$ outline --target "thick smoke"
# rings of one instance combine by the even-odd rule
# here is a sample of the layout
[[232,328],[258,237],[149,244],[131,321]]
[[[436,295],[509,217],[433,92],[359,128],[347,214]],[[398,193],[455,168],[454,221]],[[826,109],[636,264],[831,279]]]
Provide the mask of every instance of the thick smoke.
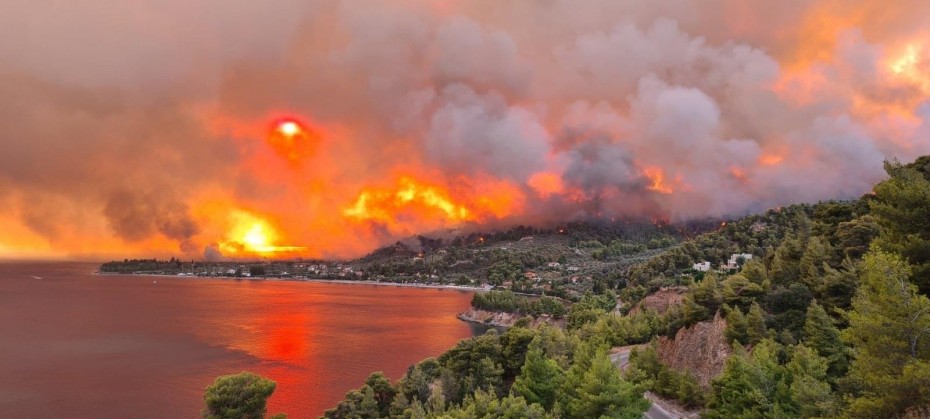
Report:
[[[470,1],[283,1],[272,5],[241,0],[110,2],[40,2],[13,0],[0,17],[0,197],[1,256],[18,248],[84,256],[130,252],[222,257],[233,211],[246,211],[278,228],[280,244],[304,245],[308,256],[353,256],[386,242],[432,229],[462,227],[462,221],[403,208],[373,221],[345,216],[361,193],[396,189],[402,176],[442,189],[481,226],[558,222],[585,217],[644,215],[674,219],[742,214],[788,203],[859,196],[883,176],[882,161],[889,158],[910,159],[930,151],[930,3],[817,0],[791,2],[716,0]],[[287,149],[270,147],[266,139],[272,119],[296,116],[312,133]]]

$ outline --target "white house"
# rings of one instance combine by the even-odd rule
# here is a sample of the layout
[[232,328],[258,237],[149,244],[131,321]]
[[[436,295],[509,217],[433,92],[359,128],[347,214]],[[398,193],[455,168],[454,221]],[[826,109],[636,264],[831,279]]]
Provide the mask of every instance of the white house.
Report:
[[712,264],[708,261],[702,261],[704,262],[694,264],[692,268],[696,271],[705,272],[709,271]]
[[728,268],[733,269],[737,268],[740,265],[738,264],[741,258],[744,264],[746,262],[753,258],[753,254],[743,253],[737,254],[732,254],[729,259],[727,266]]
[[547,265],[548,267],[553,268],[558,268],[562,265],[558,262],[549,262]]

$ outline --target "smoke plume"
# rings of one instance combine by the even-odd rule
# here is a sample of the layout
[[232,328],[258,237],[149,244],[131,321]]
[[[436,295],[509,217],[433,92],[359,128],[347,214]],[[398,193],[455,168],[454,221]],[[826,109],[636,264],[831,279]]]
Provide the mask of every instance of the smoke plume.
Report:
[[[923,1],[807,0],[794,2],[715,0],[468,1],[292,0],[267,3],[238,0],[116,2],[105,0],[74,2],[12,0],[0,16],[0,216],[0,257],[88,257],[118,255],[183,255],[191,257],[308,256],[354,256],[406,236],[442,229],[494,228],[517,224],[553,224],[586,217],[648,216],[672,220],[737,215],[791,203],[857,197],[882,178],[883,159],[909,160],[930,150],[930,3]],[[299,131],[281,129],[283,122],[295,123]]]

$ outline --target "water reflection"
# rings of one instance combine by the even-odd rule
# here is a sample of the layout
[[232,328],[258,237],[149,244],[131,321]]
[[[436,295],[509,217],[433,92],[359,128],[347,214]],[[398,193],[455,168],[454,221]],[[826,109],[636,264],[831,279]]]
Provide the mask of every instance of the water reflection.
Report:
[[317,283],[159,278],[155,285],[149,277],[92,276],[89,265],[4,265],[0,265],[0,328],[6,335],[0,342],[0,365],[0,411],[17,416],[54,417],[129,417],[144,407],[148,417],[196,417],[202,405],[202,390],[218,375],[250,370],[276,380],[279,387],[270,401],[269,412],[286,412],[292,418],[315,417],[342,398],[345,392],[360,385],[370,372],[381,370],[393,379],[399,378],[409,365],[424,358],[440,354],[460,340],[486,328],[458,321],[454,316],[468,307],[471,294],[457,291]]

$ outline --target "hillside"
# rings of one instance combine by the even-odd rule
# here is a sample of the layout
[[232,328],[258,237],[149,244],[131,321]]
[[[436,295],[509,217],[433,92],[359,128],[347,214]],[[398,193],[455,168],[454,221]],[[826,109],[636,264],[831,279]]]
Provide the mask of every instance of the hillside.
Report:
[[[720,225],[716,230],[679,242],[633,263],[633,257],[616,261],[589,254],[592,272],[602,269],[592,289],[568,307],[564,329],[524,322],[499,335],[495,333],[465,341],[439,358],[412,367],[391,389],[393,401],[369,412],[374,416],[467,417],[484,409],[501,414],[510,407],[541,417],[584,417],[589,402],[606,413],[613,404],[600,404],[587,393],[602,382],[620,397],[647,390],[674,399],[687,408],[701,408],[704,417],[926,417],[930,411],[930,395],[925,391],[930,378],[930,225],[930,156],[905,166],[893,161],[885,166],[890,178],[876,185],[872,194],[851,202],[831,202],[774,209]],[[650,343],[632,354],[622,382],[599,367],[607,356],[606,347]],[[476,307],[493,312],[529,310],[530,304],[511,294],[493,292],[474,300]],[[374,388],[374,381],[351,393],[326,417],[352,417],[364,409]],[[631,410],[618,416],[638,417],[645,408],[640,399],[631,398]],[[567,240],[563,246],[583,258],[584,242]],[[496,246],[522,249],[519,239],[495,241]],[[548,242],[534,236],[527,252]],[[624,310],[615,311],[614,293],[619,293]],[[710,269],[697,270],[693,264],[707,261]],[[727,265],[732,254],[749,254]],[[558,237],[549,248],[559,249]]]

